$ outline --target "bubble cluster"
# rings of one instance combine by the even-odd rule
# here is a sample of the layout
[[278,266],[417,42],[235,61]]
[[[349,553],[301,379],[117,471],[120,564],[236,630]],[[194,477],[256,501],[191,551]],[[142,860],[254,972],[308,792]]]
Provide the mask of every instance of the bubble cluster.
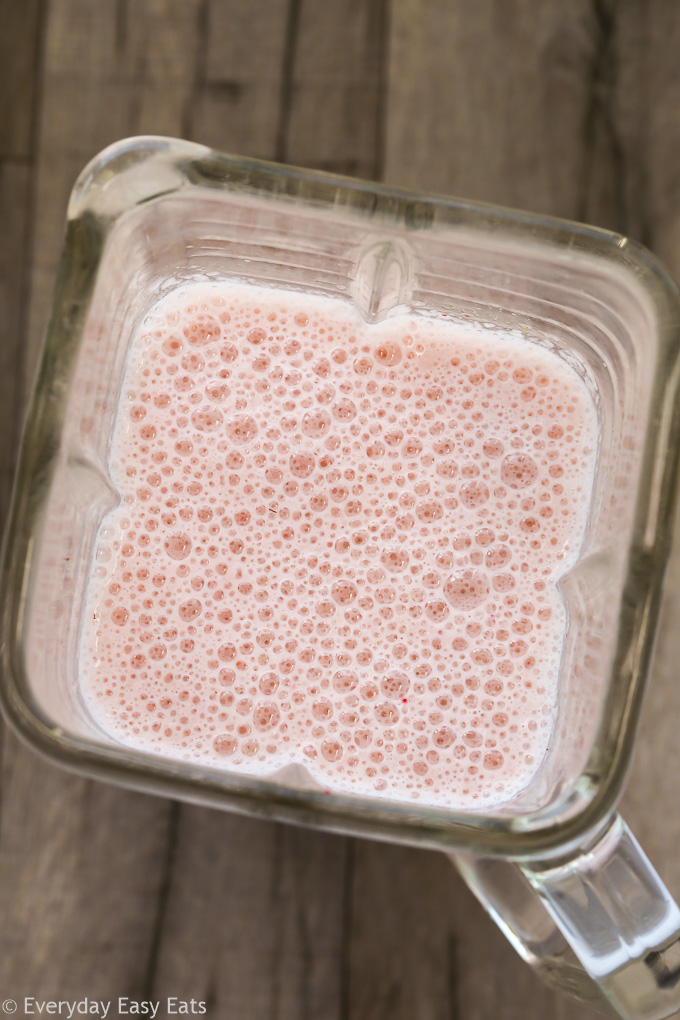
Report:
[[567,622],[555,583],[578,556],[588,510],[597,437],[596,415],[584,383],[556,354],[534,343],[425,316],[400,316],[369,326],[343,301],[233,284],[197,284],[177,289],[153,307],[140,325],[132,346],[110,453],[111,476],[122,500],[101,525],[79,655],[82,691],[93,716],[114,738],[132,746],[256,775],[298,762],[326,789],[466,808],[501,803],[527,784],[545,752],[551,732],[558,665]]

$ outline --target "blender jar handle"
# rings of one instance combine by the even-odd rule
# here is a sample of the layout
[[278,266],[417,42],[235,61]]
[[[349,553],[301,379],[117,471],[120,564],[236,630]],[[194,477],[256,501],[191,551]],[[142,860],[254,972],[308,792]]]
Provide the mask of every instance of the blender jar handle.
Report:
[[680,911],[624,821],[617,815],[595,844],[579,855],[561,863],[530,861],[513,862],[464,854],[450,854],[469,886],[523,958],[532,965],[543,979],[583,1002],[626,1020],[662,1020],[680,1010]]

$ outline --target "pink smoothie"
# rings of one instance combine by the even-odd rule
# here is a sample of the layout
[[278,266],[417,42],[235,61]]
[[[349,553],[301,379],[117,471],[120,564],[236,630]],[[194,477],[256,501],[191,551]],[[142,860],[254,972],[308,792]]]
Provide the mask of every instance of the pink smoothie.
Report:
[[339,300],[226,283],[183,286],[159,302],[144,318],[133,341],[110,449],[110,472],[121,502],[103,521],[88,591],[79,659],[81,691],[92,716],[111,737],[133,747],[250,775],[265,775],[295,762],[326,789],[461,808],[488,807],[508,800],[530,782],[550,742],[566,617],[557,581],[575,563],[585,534],[597,443],[597,416],[587,388],[576,372],[549,348],[487,328],[421,315],[397,315],[377,325],[366,324],[352,305]]

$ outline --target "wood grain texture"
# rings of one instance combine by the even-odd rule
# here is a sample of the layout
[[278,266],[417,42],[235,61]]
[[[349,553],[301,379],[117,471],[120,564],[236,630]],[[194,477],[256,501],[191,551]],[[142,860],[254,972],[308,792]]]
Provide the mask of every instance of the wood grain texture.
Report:
[[101,786],[61,773],[8,738],[2,752],[2,810],[0,832],[0,915],[4,918],[0,935],[0,986],[17,1001],[27,995],[57,998],[88,996],[105,1000],[123,994],[143,996],[145,988],[168,834],[169,809],[166,803]]
[[282,88],[290,12],[290,0],[242,0],[227,3],[211,0],[204,8],[202,17],[203,59],[197,63],[198,74],[192,103],[187,112],[184,135],[223,151],[267,159],[275,159],[281,112]]
[[[15,739],[6,735],[2,745],[0,843],[0,985],[16,996],[116,998],[119,994],[143,997],[155,959],[173,827],[173,811],[167,802],[104,787],[62,773],[19,746]],[[24,306],[26,325],[20,340],[27,350],[28,376],[32,374],[56,270],[67,196],[77,173],[96,151],[116,138],[139,131],[178,132],[181,119],[181,105],[193,87],[195,50],[185,48],[192,23],[188,4],[138,3],[133,17],[124,3],[62,1],[48,4],[36,101],[40,103],[38,127],[32,150],[35,179],[30,190],[34,205],[23,210],[33,224],[30,296]],[[13,381],[20,401],[21,365],[17,363]]]
[[155,997],[175,996],[202,999],[211,1005],[214,1015],[255,1020],[260,1018],[341,1019],[343,943],[346,939],[344,893],[348,840],[187,807],[182,810],[181,827],[153,991]]
[[[0,472],[4,500],[12,464],[22,347],[33,363],[47,313],[68,193],[78,171],[103,145],[134,132],[183,135],[227,151],[299,163],[591,221],[641,237],[680,272],[680,71],[680,8],[663,0],[506,0],[195,0],[45,0],[44,51],[36,67],[38,2],[0,2],[0,18],[22,37],[0,65],[0,80],[26,83],[21,102],[0,120],[11,161],[0,162],[0,209],[10,242],[0,256],[0,329],[0,405],[7,423]],[[11,996],[205,998],[211,1017],[229,1020],[582,1020],[596,1015],[544,990],[503,939],[442,855],[297,830],[132,794],[62,774],[3,737],[0,747],[0,991]],[[680,704],[673,668],[680,652],[674,622],[680,602],[680,545],[676,544],[652,690],[626,805],[627,813],[673,891],[680,896],[679,824],[674,786],[680,758],[674,723]],[[31,241],[33,257],[30,302],[17,252]],[[39,133],[26,127],[40,102]]]
[[[385,178],[391,183],[582,219],[608,170],[593,152],[593,90],[601,38],[590,3],[504,4],[484,0],[471,6],[440,1],[395,0],[392,5],[386,135]],[[540,985],[498,935],[456,875],[445,878],[450,900],[465,907],[449,910],[448,937],[457,975],[449,1013],[456,1017],[541,1018],[547,1016],[579,1018],[595,1017],[594,1011],[564,1000]],[[402,877],[390,872],[383,881],[394,884]],[[415,859],[410,872],[425,866]]]
[[[680,146],[680,73],[675,55],[680,44],[680,8],[663,2],[534,4],[519,0],[504,4],[489,0],[466,6],[437,1],[393,0],[385,175],[390,182],[515,206],[589,222],[633,236],[656,251],[676,274],[680,273],[680,192],[676,154]],[[676,666],[680,649],[676,621],[680,586],[680,539],[675,542],[654,671],[635,762],[622,808],[675,896],[680,896],[680,864],[677,853],[680,830],[675,779],[680,763],[676,721],[680,708]],[[513,960],[496,954],[493,942],[478,937],[482,929],[471,908],[462,925],[458,921],[452,933],[468,956],[458,994],[464,1016],[595,1016],[594,1012],[554,998],[549,1007],[538,987],[520,993],[525,977]],[[493,969],[495,981],[484,980]]]
[[647,245],[664,260],[676,279],[680,279],[680,179],[677,154],[680,141],[680,70],[677,54],[680,43],[680,6],[657,0],[646,3],[641,0],[631,0],[614,8],[609,31],[617,55],[609,109],[611,127],[619,154],[620,184],[627,231]]
[[20,3],[10,0],[0,0],[0,105],[0,160],[28,160],[31,155],[34,104],[40,78],[40,27],[43,5],[41,0],[24,0]]
[[[4,527],[13,482],[21,414],[23,410],[23,342],[27,301],[28,253],[32,220],[31,199],[35,167],[35,119],[41,31],[41,4],[31,0],[22,7],[5,0],[0,5],[0,220],[3,226],[3,242],[0,248],[0,526]],[[21,839],[21,827],[12,825],[11,797],[7,798],[8,774],[4,763],[12,758],[13,741],[0,720],[0,863],[2,859],[2,832],[9,830]],[[0,918],[5,919],[3,908],[5,885],[0,877]]]
[[26,257],[29,223],[29,201],[31,177],[31,168],[27,160],[19,162],[0,159],[0,221],[3,225],[3,242],[0,248],[0,433],[2,437],[0,444],[0,523],[4,522],[14,476],[19,419],[22,408],[21,382],[22,352],[21,337],[25,305]]
[[[12,981],[17,994],[111,998],[118,996],[206,998],[216,1016],[247,1018],[340,1017],[344,1001],[348,841],[178,806],[66,777],[7,742],[4,790],[7,835],[0,839],[0,903],[13,924],[6,930],[0,977]],[[286,138],[290,96],[283,79],[294,70],[293,52],[305,59],[306,48],[295,44],[299,20],[290,5],[268,6],[268,17],[254,18],[249,4],[102,3],[95,8],[84,0],[52,0],[46,32],[30,330],[32,357],[43,329],[61,241],[63,213],[72,181],[86,160],[113,139],[138,132],[183,134],[225,149],[272,157]],[[214,102],[227,100],[240,115],[217,117]],[[305,90],[305,69],[297,72],[302,94]],[[334,42],[330,34],[321,42],[329,51]]]
[[374,179],[382,176],[382,142],[386,64],[387,0],[335,0],[321,4],[312,0],[300,0],[299,24],[291,70],[289,109],[284,111],[286,133],[281,140],[279,158],[290,163]]
[[63,233],[64,218],[69,192],[79,172],[94,155],[111,142],[137,133],[181,135],[183,121],[193,96],[196,68],[203,56],[198,50],[199,16],[202,0],[144,0],[132,3],[125,0],[53,0],[48,4],[43,72],[41,118],[38,153],[39,165],[35,211],[35,236],[28,339],[29,361],[34,362],[44,330]]
[[450,864],[442,855],[400,847],[388,847],[358,840],[355,847],[352,897],[348,995],[348,1017],[366,1020],[452,1020],[457,1017],[459,948],[453,934],[453,919],[461,904]]
[[[353,936],[347,922],[352,894],[352,841],[191,809],[181,809],[177,849],[154,983],[157,994],[205,995],[219,1015],[247,1020],[317,1020],[350,1020],[348,949]],[[318,66],[338,48],[347,55],[356,44],[356,28],[344,26],[339,36],[341,2],[327,4],[328,24],[320,27],[313,4],[260,2],[258,20],[248,0],[228,6],[210,4],[205,15],[206,57],[194,97],[193,114],[186,126],[188,135],[225,151],[275,158],[292,151],[289,139],[294,130],[300,131],[297,109],[300,102],[318,110]],[[356,136],[366,139],[365,165],[375,166],[378,134],[375,125],[380,79],[371,71],[371,90],[364,107],[355,107],[351,118],[337,123],[332,151],[311,116],[307,129],[305,163],[318,167],[356,149]],[[380,49],[383,20],[375,15],[377,4],[356,4],[365,51],[374,54]],[[336,60],[324,96],[338,105],[351,90],[358,59],[343,69]]]
[[3,242],[0,248],[0,423],[3,438],[0,444],[0,523],[4,522],[13,478],[22,402],[23,336],[27,309],[30,236],[33,221],[31,203],[35,174],[36,97],[40,78],[40,67],[43,9],[40,0],[17,4],[10,0],[0,0],[0,220],[3,226]]
[[539,4],[523,0],[481,0],[473,5],[451,4],[438,0],[395,0],[392,6],[385,173],[388,182],[574,218],[586,209],[595,169],[592,126],[601,39],[591,0],[578,0],[568,5],[552,0]]
[[[680,178],[677,155],[680,150],[680,68],[677,56],[680,46],[680,7],[657,0],[649,4],[636,0],[617,6],[610,30],[617,55],[615,82],[612,92],[611,122],[619,150],[623,202],[626,216],[625,231],[649,246],[663,260],[678,282],[680,278]],[[680,899],[680,817],[676,777],[680,774],[680,744],[677,721],[680,717],[680,686],[678,682],[680,639],[677,620],[680,609],[680,514],[676,516],[675,536],[655,657],[633,768],[621,809],[676,899]]]

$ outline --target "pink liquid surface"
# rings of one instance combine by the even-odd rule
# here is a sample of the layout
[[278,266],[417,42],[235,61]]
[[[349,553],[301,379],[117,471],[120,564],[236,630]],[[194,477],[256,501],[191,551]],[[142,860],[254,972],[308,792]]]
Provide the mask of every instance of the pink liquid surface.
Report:
[[596,413],[583,380],[550,349],[494,331],[411,314],[368,326],[350,304],[335,300],[236,284],[181,287],[155,306],[140,325],[132,347],[110,450],[110,471],[121,500],[101,527],[80,646],[81,693],[94,718],[112,738],[134,747],[251,775],[267,774],[300,763],[323,788],[452,807],[487,807],[507,800],[529,783],[550,742],[566,616],[556,583],[577,559],[586,525],[597,441]]

